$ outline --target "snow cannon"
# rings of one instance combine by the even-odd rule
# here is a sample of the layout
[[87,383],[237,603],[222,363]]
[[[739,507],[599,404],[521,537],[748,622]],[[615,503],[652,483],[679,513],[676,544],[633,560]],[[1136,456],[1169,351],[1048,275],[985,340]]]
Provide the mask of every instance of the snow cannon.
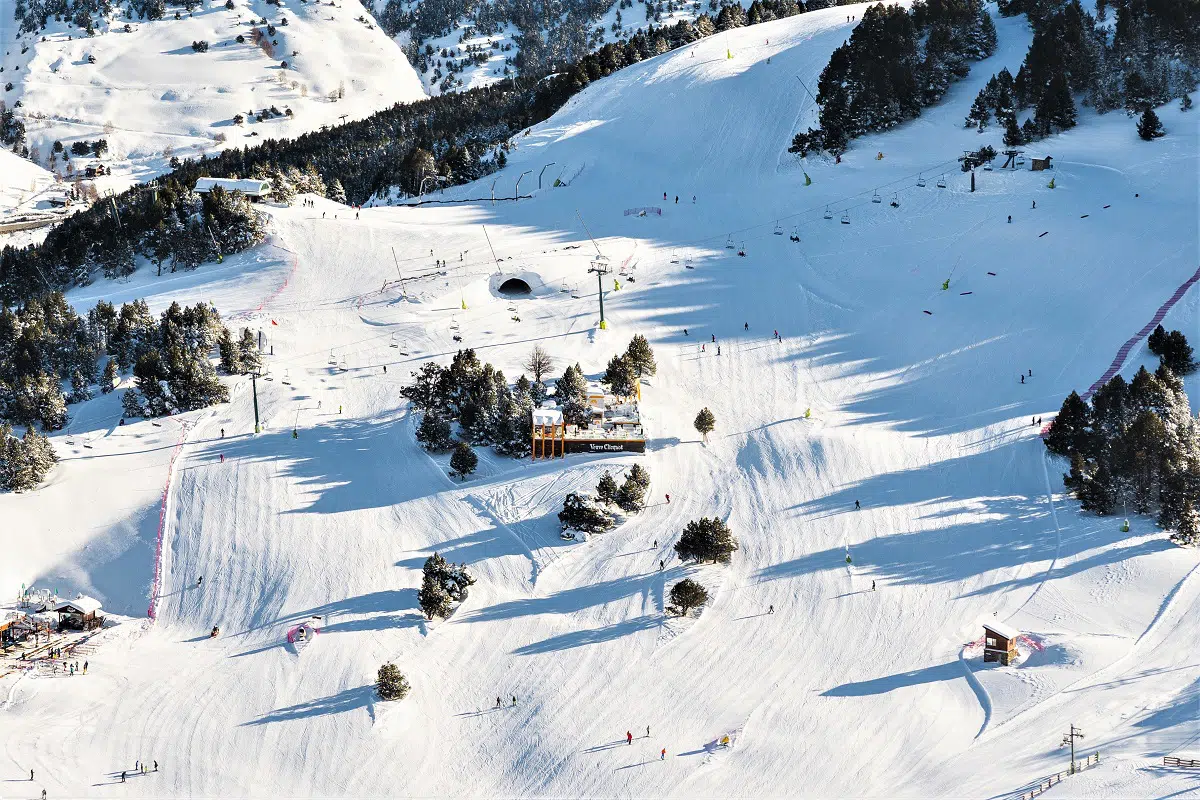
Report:
[[1126,533],[1130,532],[1130,524],[1128,519],[1125,518],[1121,527],[1121,532]]

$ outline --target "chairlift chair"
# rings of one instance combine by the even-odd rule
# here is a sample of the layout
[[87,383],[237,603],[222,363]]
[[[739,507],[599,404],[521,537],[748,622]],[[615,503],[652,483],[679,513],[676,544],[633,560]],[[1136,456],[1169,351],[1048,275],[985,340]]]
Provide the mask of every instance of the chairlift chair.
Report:
[[944,175],[942,175],[938,180],[936,184],[937,188],[941,188],[943,189],[947,187]]
[[1016,160],[1015,162],[1016,166],[1020,167],[1025,165],[1026,161],[1024,156],[1017,156]]
[[734,249],[735,247],[733,240],[731,235],[727,237],[727,241],[725,247],[727,249]]
[[827,206],[824,213],[824,219],[829,220],[833,218],[833,214],[829,206]]
[[737,253],[738,257],[745,257],[746,255],[744,244],[743,241],[738,248]]
[[841,224],[850,225],[850,217],[848,212],[844,212],[841,218]]
[[777,235],[783,236],[783,230],[780,224],[777,222],[775,225],[773,233]]
[[796,243],[800,242],[799,227],[793,227],[792,232],[790,237],[791,241]]
[[872,197],[872,203],[878,204],[882,203],[882,198],[879,196],[877,190]]
[[926,181],[923,177],[923,175],[919,175],[917,182],[917,186],[923,188],[927,186]]
[[899,208],[898,194],[894,194],[893,199],[890,203],[891,208]]
[[985,163],[983,167],[984,171],[993,171],[993,166],[991,161]]

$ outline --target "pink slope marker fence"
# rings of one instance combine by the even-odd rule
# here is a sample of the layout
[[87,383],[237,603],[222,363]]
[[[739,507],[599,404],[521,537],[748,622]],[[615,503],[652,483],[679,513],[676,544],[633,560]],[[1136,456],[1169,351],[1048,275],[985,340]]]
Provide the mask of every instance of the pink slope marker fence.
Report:
[[278,245],[272,243],[268,245],[287,254],[292,265],[282,283],[273,290],[252,310],[240,312],[231,315],[230,320],[244,319],[255,313],[263,311],[272,302],[288,287],[298,268],[298,258],[297,254]]
[[[1113,361],[1103,375],[1081,396],[1086,403],[1097,390],[1114,377],[1123,366],[1130,352],[1157,327],[1173,307],[1200,278],[1200,267],[1194,274],[1178,288],[1170,298],[1160,307],[1151,320],[1119,349]],[[1042,427],[1041,436],[1048,434],[1053,423],[1052,419]]]
[[150,601],[147,614],[150,619],[156,619],[157,611],[157,604],[161,591],[162,567],[162,554],[166,523],[168,500],[175,463],[181,451],[192,423],[188,422],[182,422],[180,436],[172,452],[168,465],[166,479],[161,497],[160,516],[157,532],[153,579],[150,594]]

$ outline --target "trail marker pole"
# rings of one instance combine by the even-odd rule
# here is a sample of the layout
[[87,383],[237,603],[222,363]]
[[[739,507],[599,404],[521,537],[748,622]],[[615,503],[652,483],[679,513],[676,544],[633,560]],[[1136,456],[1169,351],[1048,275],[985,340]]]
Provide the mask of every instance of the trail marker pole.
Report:
[[252,383],[253,404],[255,420],[255,432],[256,434],[261,432],[259,413],[259,407],[256,386],[256,380],[259,375],[257,371],[251,373]]

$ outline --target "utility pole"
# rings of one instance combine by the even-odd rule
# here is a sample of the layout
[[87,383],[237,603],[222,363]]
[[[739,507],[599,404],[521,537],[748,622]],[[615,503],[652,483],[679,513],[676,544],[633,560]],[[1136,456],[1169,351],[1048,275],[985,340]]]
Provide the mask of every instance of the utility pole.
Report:
[[600,318],[599,327],[602,331],[607,329],[607,325],[604,314],[603,295],[603,277],[611,272],[607,258],[602,255],[599,255],[591,261],[591,265],[588,271],[596,273],[598,281],[598,291]]
[[1071,755],[1069,774],[1073,775],[1077,772],[1075,754],[1075,738],[1083,739],[1085,734],[1071,723],[1069,733],[1063,735],[1062,746],[1069,746]]
[[254,414],[255,420],[255,433],[257,434],[261,432],[259,413],[259,409],[256,386],[256,380],[259,375],[258,371],[251,372]]

